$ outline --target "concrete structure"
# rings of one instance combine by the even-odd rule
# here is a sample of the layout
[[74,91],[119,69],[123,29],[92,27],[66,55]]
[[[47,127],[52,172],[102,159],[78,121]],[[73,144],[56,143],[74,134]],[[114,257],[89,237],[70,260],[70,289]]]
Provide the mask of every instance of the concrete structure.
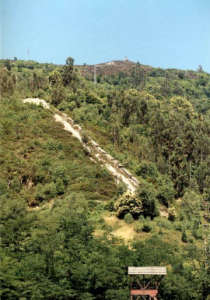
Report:
[[147,299],[151,300],[152,299],[157,300],[158,289],[163,276],[167,274],[166,269],[166,267],[160,267],[157,266],[153,267],[128,267],[128,275],[130,275],[130,299],[132,300],[136,299],[137,300],[141,299],[145,300]]

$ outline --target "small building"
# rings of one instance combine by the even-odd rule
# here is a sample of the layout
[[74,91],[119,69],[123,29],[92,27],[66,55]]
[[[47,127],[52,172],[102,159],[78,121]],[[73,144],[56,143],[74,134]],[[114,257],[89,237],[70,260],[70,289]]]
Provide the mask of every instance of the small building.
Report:
[[128,274],[130,277],[130,292],[131,300],[138,299],[136,300],[141,299],[145,300],[146,298],[144,297],[149,297],[150,300],[152,299],[157,300],[158,289],[163,276],[167,274],[166,267],[156,266],[148,266],[146,267],[128,267]]

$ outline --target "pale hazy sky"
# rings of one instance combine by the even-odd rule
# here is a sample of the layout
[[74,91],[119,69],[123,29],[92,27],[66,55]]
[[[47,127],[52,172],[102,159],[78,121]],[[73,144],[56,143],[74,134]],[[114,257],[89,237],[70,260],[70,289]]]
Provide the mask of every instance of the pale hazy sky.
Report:
[[61,64],[65,63],[65,59],[69,56],[75,58],[75,64],[94,64],[113,60],[122,59],[126,56],[131,60],[156,67],[169,68],[191,69],[195,70],[202,64],[204,71],[210,72],[210,0],[1,0],[1,58],[13,59],[15,55],[19,59],[27,59],[27,48],[30,48],[30,58],[39,62],[51,62]]

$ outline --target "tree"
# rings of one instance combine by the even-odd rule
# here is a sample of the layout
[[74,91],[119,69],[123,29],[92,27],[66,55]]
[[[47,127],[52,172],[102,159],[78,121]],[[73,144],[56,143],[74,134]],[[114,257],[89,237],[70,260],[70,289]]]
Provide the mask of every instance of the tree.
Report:
[[61,73],[57,71],[53,71],[49,73],[49,82],[51,86],[58,85],[60,85],[62,81]]
[[161,93],[164,97],[168,97],[171,93],[171,80],[167,78],[165,78],[161,85],[160,91]]
[[182,242],[187,243],[188,241],[187,235],[185,229],[182,231]]
[[145,87],[146,83],[146,72],[144,68],[143,68],[139,62],[137,62],[137,63],[131,74],[131,76],[132,82],[135,88],[140,87],[138,88],[143,89]]
[[154,163],[145,161],[142,161],[140,165],[137,168],[136,173],[139,177],[140,176],[145,179],[150,178],[154,178],[158,177],[158,171],[156,165]]
[[152,218],[153,218],[159,215],[158,204],[157,205],[156,193],[155,189],[153,185],[154,184],[149,183],[144,180],[143,179],[141,183],[140,181],[140,186],[138,190],[137,191],[137,196],[140,200],[142,204],[142,211],[143,211],[145,216],[149,216]]
[[1,209],[0,217],[1,231],[1,240],[2,246],[10,247],[10,251],[18,252],[21,251],[21,245],[25,238],[25,237],[29,235],[30,230],[31,216],[27,212],[27,207],[26,203],[24,199],[20,199],[16,200],[9,198],[3,197],[0,199]]
[[61,86],[53,86],[51,93],[51,103],[56,106],[58,106],[64,99],[65,101],[65,91],[63,87]]
[[34,91],[37,89],[40,89],[42,86],[42,80],[40,76],[34,71],[33,74],[33,78],[31,82],[31,90]]
[[64,66],[63,77],[63,83],[65,87],[69,85],[73,79],[73,69],[74,59],[70,57],[69,56],[66,60],[66,65]]
[[120,218],[124,217],[125,215],[129,213],[135,218],[137,218],[143,210],[142,209],[142,203],[140,199],[135,195],[133,195],[129,192],[127,192],[125,193],[119,197],[114,206],[114,207],[117,212],[117,216]]

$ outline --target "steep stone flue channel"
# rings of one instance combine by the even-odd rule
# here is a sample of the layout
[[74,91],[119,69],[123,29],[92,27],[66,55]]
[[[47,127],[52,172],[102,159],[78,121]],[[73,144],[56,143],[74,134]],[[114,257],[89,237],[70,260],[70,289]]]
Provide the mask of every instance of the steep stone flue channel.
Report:
[[[95,162],[98,161],[102,165],[108,169],[111,174],[115,177],[117,184],[121,181],[124,182],[130,192],[133,193],[135,192],[139,185],[138,179],[131,174],[126,168],[123,168],[122,164],[117,160],[115,159],[104,150],[93,140],[89,138],[87,143],[84,142],[82,138],[82,129],[79,125],[75,124],[73,120],[67,114],[58,112],[59,113],[55,113],[54,116],[55,121],[63,124],[65,130],[69,132],[76,138],[80,141],[82,145],[90,155],[91,160]],[[38,105],[42,105],[45,109],[50,109],[50,106],[45,100],[37,98],[28,98],[23,100],[24,103],[32,103]]]

